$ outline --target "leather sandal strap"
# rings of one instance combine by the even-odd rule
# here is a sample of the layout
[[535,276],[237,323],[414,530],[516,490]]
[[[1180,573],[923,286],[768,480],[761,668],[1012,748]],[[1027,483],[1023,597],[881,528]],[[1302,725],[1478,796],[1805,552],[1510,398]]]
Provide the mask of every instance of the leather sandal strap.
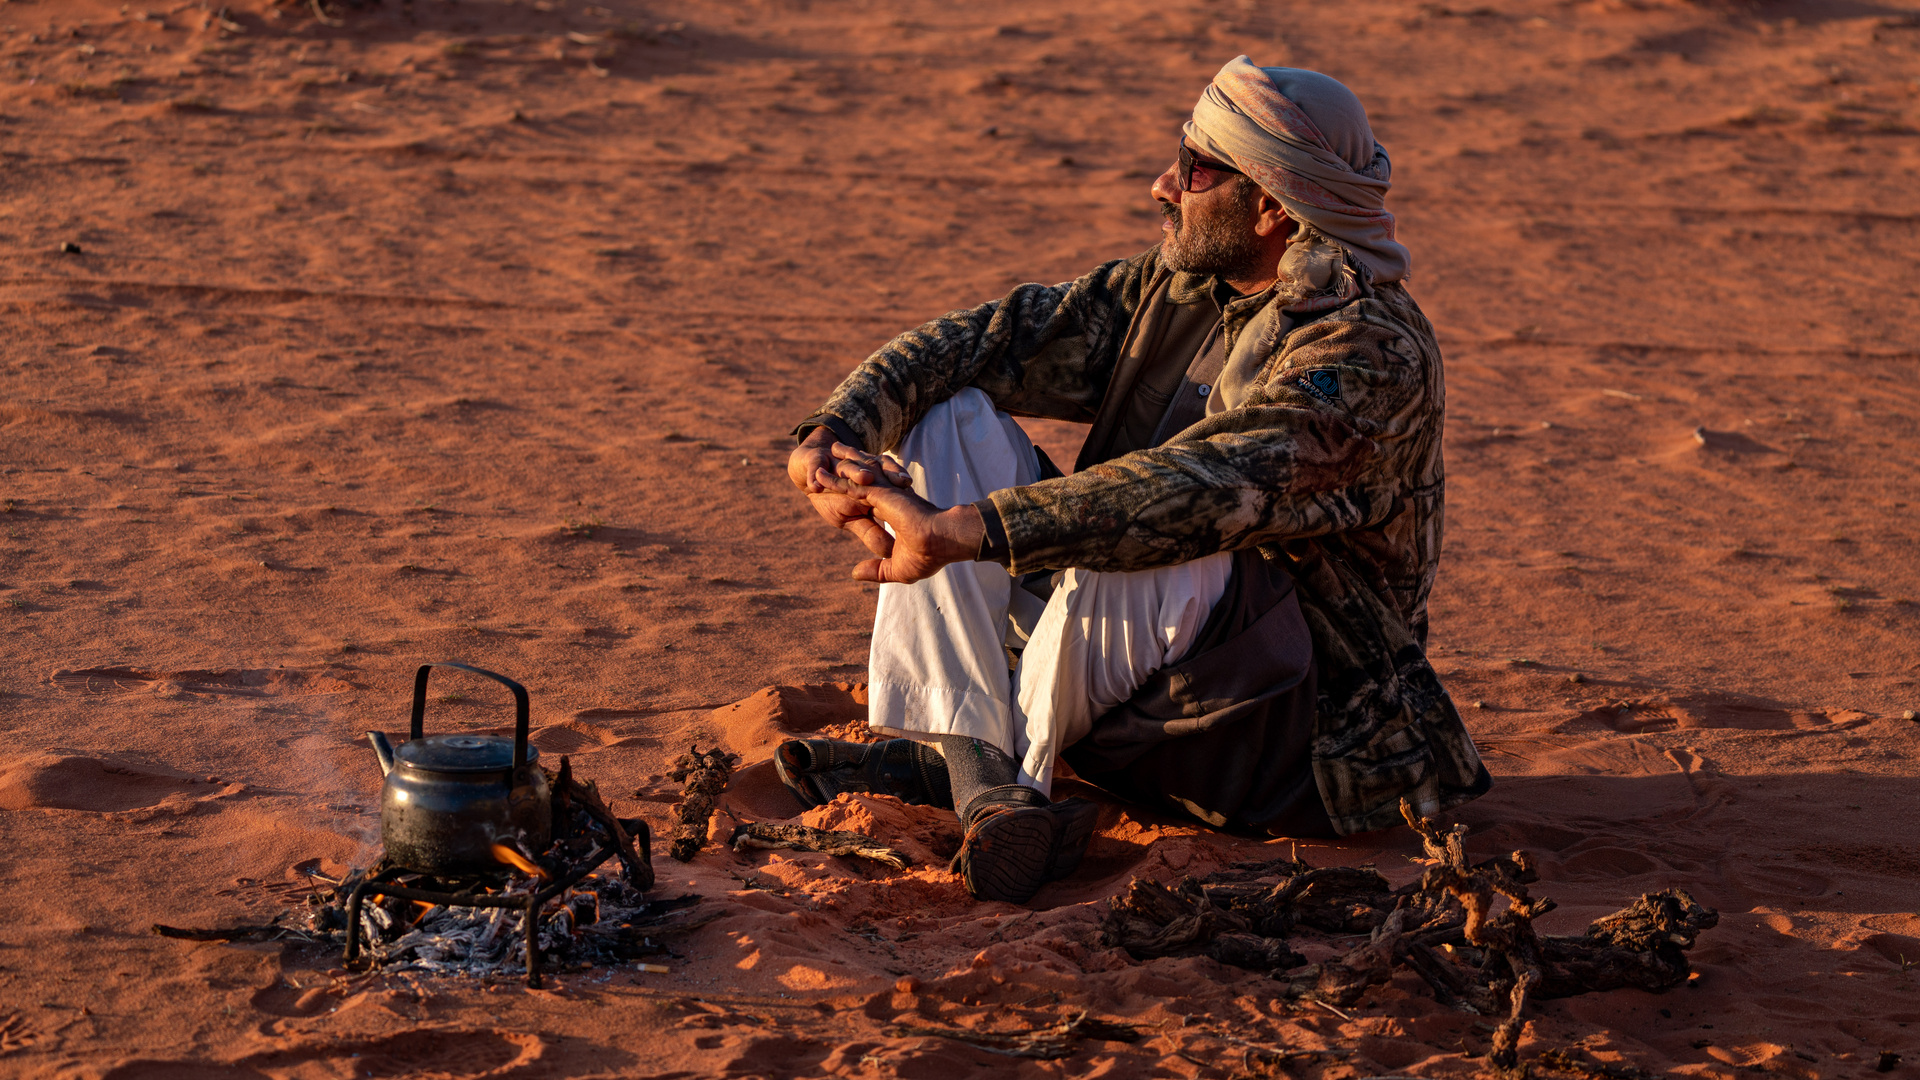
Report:
[[988,789],[980,793],[961,813],[963,831],[970,829],[977,819],[990,810],[1027,807],[1046,807],[1049,803],[1048,798],[1036,789],[1018,784],[1011,784]]

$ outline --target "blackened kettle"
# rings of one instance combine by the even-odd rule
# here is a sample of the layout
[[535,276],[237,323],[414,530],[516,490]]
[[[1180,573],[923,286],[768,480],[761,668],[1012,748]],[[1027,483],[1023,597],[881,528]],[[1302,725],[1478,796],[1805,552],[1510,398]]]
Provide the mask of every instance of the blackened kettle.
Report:
[[[382,835],[387,863],[422,873],[455,875],[494,872],[506,869],[492,850],[497,843],[536,855],[548,848],[551,831],[550,793],[546,776],[536,763],[538,752],[529,742],[529,696],[524,687],[510,678],[463,663],[450,661],[421,665],[415,677],[410,738],[396,749],[380,731],[367,732],[385,776],[381,800]],[[481,735],[423,735],[428,678],[435,667],[457,668],[500,682],[513,694],[516,715],[513,739]]]

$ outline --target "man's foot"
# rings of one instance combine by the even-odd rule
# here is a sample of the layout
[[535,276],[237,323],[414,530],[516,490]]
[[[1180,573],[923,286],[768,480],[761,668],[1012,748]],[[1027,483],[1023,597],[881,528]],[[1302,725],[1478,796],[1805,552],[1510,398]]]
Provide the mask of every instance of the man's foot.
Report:
[[926,805],[952,805],[945,763],[936,749],[899,737],[872,744],[826,739],[790,740],[779,745],[773,758],[778,776],[804,807],[811,808],[831,802],[839,793],[850,792],[892,795],[908,803]]
[[951,865],[976,899],[1025,904],[1045,883],[1066,877],[1078,869],[1097,822],[1098,811],[1096,805],[1079,797],[1049,804],[1036,790],[1015,785],[983,793],[969,808],[963,842]]

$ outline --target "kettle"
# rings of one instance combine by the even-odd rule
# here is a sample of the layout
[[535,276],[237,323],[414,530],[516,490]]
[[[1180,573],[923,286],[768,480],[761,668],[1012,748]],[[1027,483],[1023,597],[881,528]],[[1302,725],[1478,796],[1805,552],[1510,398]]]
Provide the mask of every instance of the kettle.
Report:
[[[549,847],[552,809],[547,778],[536,762],[539,752],[529,744],[529,696],[524,687],[510,678],[463,663],[448,661],[421,665],[415,677],[410,738],[395,748],[381,731],[367,731],[385,777],[381,800],[382,839],[388,864],[427,874],[478,874],[503,870],[492,849],[498,843],[537,854]],[[424,737],[423,725],[429,676],[434,667],[455,668],[489,678],[507,687],[516,702],[514,738],[461,734]]]

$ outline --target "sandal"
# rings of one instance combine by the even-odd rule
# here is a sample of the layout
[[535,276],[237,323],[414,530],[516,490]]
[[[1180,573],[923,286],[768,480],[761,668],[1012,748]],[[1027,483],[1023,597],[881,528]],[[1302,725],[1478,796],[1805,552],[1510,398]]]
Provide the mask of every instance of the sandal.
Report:
[[1081,864],[1098,820],[1098,807],[1081,797],[1048,804],[1036,790],[1015,786],[984,792],[973,804],[961,848],[952,861],[951,869],[962,876],[970,894],[977,899],[1020,904],[1029,901],[1045,883],[1070,876]]

